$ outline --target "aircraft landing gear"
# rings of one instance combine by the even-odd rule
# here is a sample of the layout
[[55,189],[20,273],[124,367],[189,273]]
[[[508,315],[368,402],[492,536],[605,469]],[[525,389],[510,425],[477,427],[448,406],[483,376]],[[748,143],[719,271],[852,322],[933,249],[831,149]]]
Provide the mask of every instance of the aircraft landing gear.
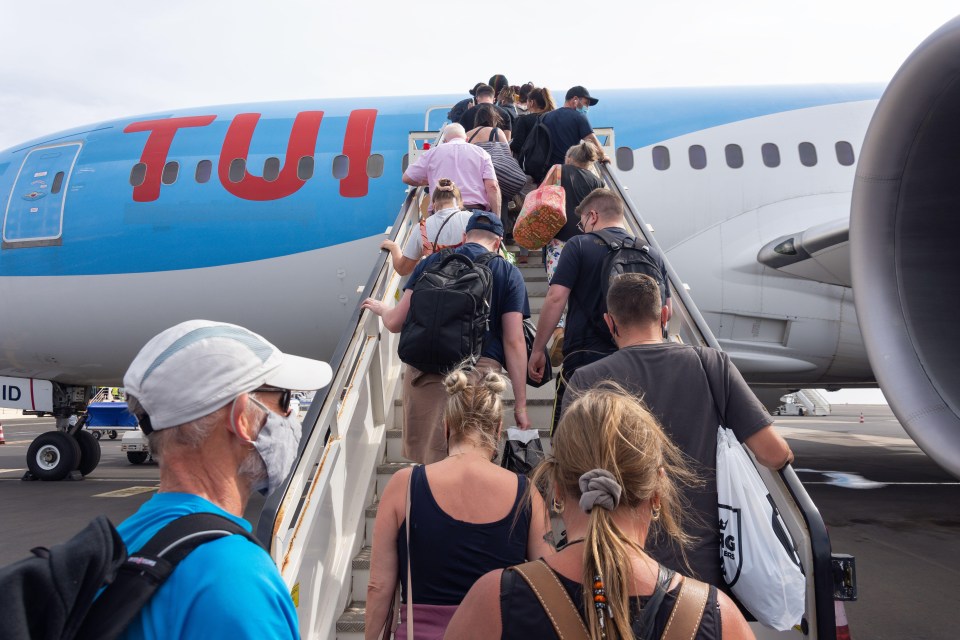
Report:
[[90,397],[90,389],[85,387],[63,386],[54,383],[54,412],[57,430],[43,433],[34,440],[28,448],[26,459],[28,469],[22,480],[55,480],[72,479],[79,480],[93,471],[99,463],[101,455],[100,445],[95,436],[83,429],[87,416],[81,415],[78,420],[73,417],[85,409]]
[[26,460],[29,472],[35,479],[46,480],[61,480],[65,478],[80,465],[81,457],[80,443],[68,434],[60,431],[50,431],[40,435],[29,446]]
[[136,465],[144,464],[147,460],[150,455],[146,452],[136,452],[132,451],[127,453],[127,457],[129,462]]

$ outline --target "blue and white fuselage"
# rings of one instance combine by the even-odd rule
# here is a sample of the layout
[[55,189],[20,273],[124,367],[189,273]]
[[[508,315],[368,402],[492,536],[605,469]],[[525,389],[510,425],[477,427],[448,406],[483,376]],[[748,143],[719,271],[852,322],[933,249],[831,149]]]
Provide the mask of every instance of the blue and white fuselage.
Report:
[[[0,376],[44,379],[72,385],[115,385],[138,348],[159,331],[187,318],[219,319],[248,326],[287,350],[315,357],[329,357],[379,254],[378,246],[403,201],[402,171],[410,131],[422,130],[428,108],[454,103],[457,95],[290,102],[193,109],[108,122],[39,139],[0,153],[0,201],[4,206],[0,263]],[[615,129],[619,175],[717,334],[751,373],[790,383],[861,382],[872,379],[852,316],[842,317],[849,288],[785,275],[757,263],[757,250],[774,238],[847,215],[854,168],[834,158],[834,142],[845,141],[858,153],[880,86],[606,91],[589,115],[593,124]],[[798,156],[798,143],[814,143],[821,163],[807,167]],[[777,143],[781,157],[778,167],[766,166],[760,152],[766,143]],[[728,144],[740,146],[743,165],[734,168],[724,158]],[[670,167],[653,162],[654,147],[668,149]],[[434,110],[428,128],[440,128],[446,109]],[[692,147],[701,146],[707,165],[695,169],[699,157]],[[833,326],[825,342],[822,327]]]

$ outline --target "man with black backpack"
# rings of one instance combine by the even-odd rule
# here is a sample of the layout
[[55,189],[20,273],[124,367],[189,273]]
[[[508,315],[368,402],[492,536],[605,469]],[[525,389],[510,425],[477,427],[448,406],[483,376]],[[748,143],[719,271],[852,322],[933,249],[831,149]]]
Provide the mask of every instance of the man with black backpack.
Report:
[[514,416],[518,427],[526,430],[530,425],[526,410],[527,350],[522,328],[524,319],[530,316],[528,296],[521,272],[499,254],[504,232],[500,219],[494,214],[480,211],[473,214],[467,225],[464,245],[454,250],[445,250],[431,255],[417,265],[398,304],[392,308],[372,297],[364,301],[362,307],[382,317],[386,329],[401,334],[398,350],[401,360],[408,364],[403,379],[403,454],[407,459],[426,464],[441,460],[448,454],[442,418],[447,396],[442,383],[444,374],[464,360],[472,360],[479,367],[499,372],[506,367],[515,397]]
[[542,308],[528,366],[531,379],[541,381],[546,360],[542,350],[557,326],[568,303],[563,345],[563,368],[558,378],[554,414],[554,426],[558,420],[566,384],[577,369],[616,351],[616,346],[604,321],[606,295],[611,278],[619,273],[632,272],[647,273],[661,285],[665,318],[669,318],[669,288],[663,259],[650,247],[629,235],[625,228],[623,202],[613,191],[599,187],[585,197],[576,210],[580,220],[579,228],[582,233],[569,239],[563,248]]

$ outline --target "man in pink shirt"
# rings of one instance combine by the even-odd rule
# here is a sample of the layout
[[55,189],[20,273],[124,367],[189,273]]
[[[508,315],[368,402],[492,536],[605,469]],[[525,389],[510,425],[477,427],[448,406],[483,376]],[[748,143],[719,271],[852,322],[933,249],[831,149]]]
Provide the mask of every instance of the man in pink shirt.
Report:
[[465,209],[481,209],[499,214],[501,206],[501,195],[491,158],[487,151],[475,145],[467,143],[465,130],[460,124],[448,124],[444,130],[444,140],[442,144],[423,153],[404,173],[402,179],[404,183],[414,186],[428,186],[433,189],[441,178],[450,178],[460,190]]

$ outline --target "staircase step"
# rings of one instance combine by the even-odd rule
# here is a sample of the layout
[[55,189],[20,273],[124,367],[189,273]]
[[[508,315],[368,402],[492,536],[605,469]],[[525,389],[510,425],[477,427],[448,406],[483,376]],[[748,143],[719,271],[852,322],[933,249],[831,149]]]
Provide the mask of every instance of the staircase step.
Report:
[[352,562],[352,587],[351,598],[355,601],[365,601],[366,595],[367,585],[369,581],[370,567],[371,547],[367,546],[362,548],[355,557]]
[[337,621],[336,628],[336,636],[337,640],[363,640],[364,634],[365,601],[352,601]]
[[409,462],[402,463],[389,462],[378,465],[377,469],[377,496],[382,495],[386,485],[390,478],[398,471],[414,465]]

